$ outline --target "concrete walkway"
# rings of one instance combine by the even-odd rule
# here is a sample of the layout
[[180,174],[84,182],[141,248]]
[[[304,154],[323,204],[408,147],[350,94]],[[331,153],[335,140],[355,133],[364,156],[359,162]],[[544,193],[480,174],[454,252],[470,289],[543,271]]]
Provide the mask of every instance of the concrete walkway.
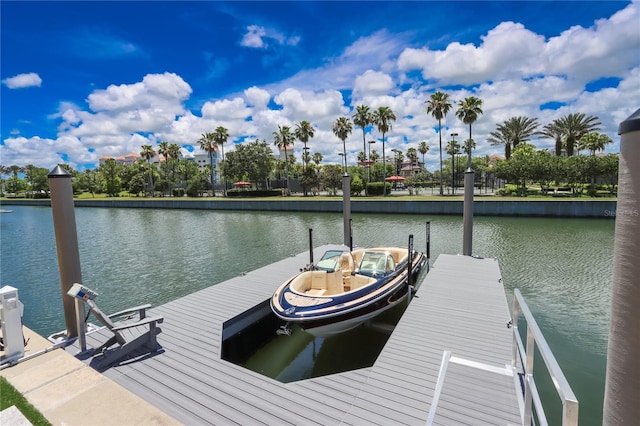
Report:
[[[181,424],[155,407],[96,371],[62,349],[56,349],[0,371],[0,375],[4,377],[37,409],[54,425],[94,425],[98,426],[115,425],[176,425]],[[24,327],[25,338],[29,339],[25,352],[25,357],[52,346],[49,341]]]

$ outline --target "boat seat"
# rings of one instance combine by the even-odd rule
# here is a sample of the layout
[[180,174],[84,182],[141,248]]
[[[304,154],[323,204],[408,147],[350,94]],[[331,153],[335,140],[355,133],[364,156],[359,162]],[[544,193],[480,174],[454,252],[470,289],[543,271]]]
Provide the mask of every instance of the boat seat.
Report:
[[327,279],[327,290],[326,295],[338,294],[344,292],[343,281],[343,277],[341,271],[336,271],[334,272],[330,272],[326,273]]
[[348,252],[344,252],[340,257],[340,267],[343,276],[349,276],[354,269],[355,268],[354,263],[353,256]]
[[326,271],[310,271],[311,277],[311,281],[310,290],[327,290],[327,275],[328,275]]
[[376,280],[370,277],[358,274],[356,274],[351,277],[351,290],[355,290],[359,288],[363,287],[375,281]]

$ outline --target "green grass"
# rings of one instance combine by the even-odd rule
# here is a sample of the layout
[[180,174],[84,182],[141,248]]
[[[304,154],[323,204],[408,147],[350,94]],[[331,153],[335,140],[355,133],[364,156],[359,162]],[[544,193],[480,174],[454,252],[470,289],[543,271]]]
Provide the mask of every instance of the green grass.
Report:
[[49,426],[52,424],[16,390],[4,377],[0,377],[0,411],[15,405],[24,416],[35,426]]

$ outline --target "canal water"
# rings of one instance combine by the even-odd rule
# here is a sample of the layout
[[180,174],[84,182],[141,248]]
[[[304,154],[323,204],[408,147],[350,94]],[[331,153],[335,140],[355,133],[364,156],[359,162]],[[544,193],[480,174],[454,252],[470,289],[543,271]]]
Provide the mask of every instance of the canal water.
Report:
[[[338,214],[263,212],[239,212],[97,208],[77,208],[76,217],[84,284],[98,291],[100,307],[108,313],[146,302],[159,305],[286,257],[308,250],[308,229],[313,228],[314,245],[342,242],[342,217]],[[606,219],[585,219],[477,217],[474,223],[473,254],[499,259],[509,301],[515,287],[521,290],[580,402],[580,425],[601,425],[612,274],[614,221]],[[47,207],[10,206],[13,212],[0,214],[0,284],[17,287],[25,307],[23,320],[26,326],[45,336],[64,328],[56,250],[51,209]],[[432,260],[442,253],[460,253],[462,249],[462,217],[436,216],[357,214],[353,216],[354,244],[361,246],[386,245],[407,245],[408,234],[413,234],[416,249],[425,248],[425,221],[431,221]],[[307,342],[300,343],[304,353],[292,360],[290,370],[273,372],[280,380],[289,381],[322,364],[323,353],[340,351],[340,347],[315,348]],[[305,360],[310,357],[317,362],[312,368]]]

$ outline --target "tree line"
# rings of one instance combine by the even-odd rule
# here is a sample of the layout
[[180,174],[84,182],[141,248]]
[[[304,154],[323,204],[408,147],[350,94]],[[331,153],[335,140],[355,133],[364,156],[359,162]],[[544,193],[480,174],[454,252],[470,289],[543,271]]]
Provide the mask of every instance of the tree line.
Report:
[[[332,127],[333,134],[342,142],[341,165],[320,165],[323,159],[321,152],[310,153],[309,145],[317,130],[310,122],[303,120],[293,126],[281,125],[272,134],[272,144],[284,153],[284,159],[274,155],[266,139],[237,144],[225,157],[224,148],[230,137],[228,129],[219,125],[213,132],[203,133],[197,142],[201,150],[208,154],[209,164],[203,171],[191,160],[180,158],[180,145],[161,141],[157,146],[145,145],[141,147],[140,160],[131,165],[123,165],[112,159],[107,160],[96,169],[77,172],[67,167],[74,177],[74,188],[79,192],[102,193],[116,197],[122,190],[138,196],[155,194],[200,196],[206,194],[214,195],[217,185],[225,196],[231,182],[248,181],[260,189],[268,189],[272,180],[281,179],[289,194],[291,175],[299,180],[306,196],[308,191],[316,192],[321,188],[334,193],[340,186],[340,175],[349,171],[354,191],[368,193],[372,184],[381,186],[383,196],[388,194],[387,177],[396,174],[406,156],[401,150],[393,149],[393,160],[387,161],[386,139],[397,117],[388,105],[373,109],[366,105],[358,105],[351,117],[343,116],[337,118]],[[505,158],[491,171],[488,159],[477,161],[475,167],[496,173],[498,177],[526,188],[526,182],[537,180],[543,187],[545,182],[582,182],[575,174],[589,174],[593,182],[597,176],[610,175],[612,168],[594,164],[587,172],[579,171],[573,163],[595,164],[614,160],[555,160],[550,157],[571,157],[586,150],[594,156],[612,142],[608,136],[598,132],[601,124],[596,117],[573,112],[541,127],[537,118],[522,116],[512,117],[497,125],[487,140],[491,145],[504,145]],[[472,126],[483,112],[481,99],[471,96],[457,102],[456,116],[469,130],[468,138],[456,142],[457,133],[453,133],[444,150],[452,159],[443,159],[442,138],[442,121],[454,107],[449,94],[437,90],[425,103],[425,112],[437,120],[439,143],[439,169],[432,174],[424,169],[411,178],[414,183],[422,181],[438,182],[440,194],[444,194],[446,176],[451,175],[451,186],[455,188],[460,166],[464,168],[464,159],[459,158],[459,153],[466,153],[466,167],[472,166],[472,153],[476,146],[472,133]],[[31,165],[24,166],[1,166],[2,189],[10,194],[25,191],[34,196],[48,192],[47,170]],[[354,125],[362,130],[363,150],[358,153],[356,166],[349,166],[345,141],[354,130]],[[431,146],[425,141],[420,141],[416,147],[408,147],[406,158],[418,165],[418,154],[422,154],[422,163]],[[555,143],[555,152],[542,151],[538,154],[529,142],[534,137],[553,139]],[[380,134],[382,154],[372,147],[378,140],[367,140],[367,134],[372,125]],[[532,164],[543,162],[548,172],[542,178],[539,172],[523,171]],[[296,140],[303,144],[301,162],[297,162],[292,150]],[[157,156],[162,157],[158,167],[150,161]],[[560,171],[560,163],[572,164]],[[213,161],[219,151],[222,158]],[[522,145],[521,154],[514,155]],[[550,180],[548,173],[556,174]]]

